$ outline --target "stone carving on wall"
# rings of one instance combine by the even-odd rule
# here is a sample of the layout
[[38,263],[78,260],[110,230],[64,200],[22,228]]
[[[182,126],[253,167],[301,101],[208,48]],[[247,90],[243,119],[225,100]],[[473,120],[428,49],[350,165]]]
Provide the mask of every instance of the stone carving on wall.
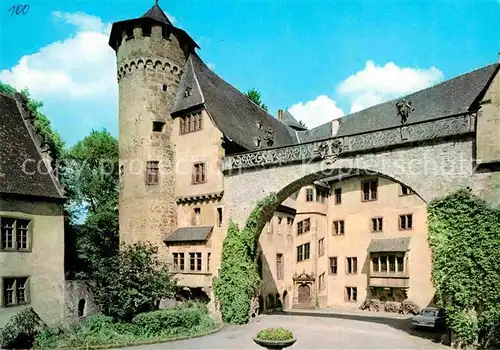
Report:
[[337,158],[347,154],[369,152],[379,149],[398,147],[413,142],[422,142],[439,138],[467,134],[475,131],[475,122],[476,114],[464,114],[425,122],[405,125],[405,135],[403,139],[400,126],[388,129],[361,134],[299,144],[283,147],[267,149],[226,157],[222,160],[222,171],[229,171],[235,169],[239,169],[272,166],[279,166],[291,163],[328,159],[328,164],[332,164]]
[[325,161],[325,164],[330,165],[334,163],[338,158],[343,149],[343,145],[341,141],[337,139],[333,139],[329,140],[323,141],[318,144],[315,152],[321,159]]
[[315,281],[315,278],[314,273],[309,274],[304,271],[303,272],[299,274],[295,273],[295,274],[293,277],[293,281],[300,282],[311,282]]
[[396,103],[396,106],[398,110],[398,115],[400,116],[401,120],[401,124],[406,124],[408,119],[409,114],[414,111],[411,101],[410,101],[406,99],[402,99],[400,102]]

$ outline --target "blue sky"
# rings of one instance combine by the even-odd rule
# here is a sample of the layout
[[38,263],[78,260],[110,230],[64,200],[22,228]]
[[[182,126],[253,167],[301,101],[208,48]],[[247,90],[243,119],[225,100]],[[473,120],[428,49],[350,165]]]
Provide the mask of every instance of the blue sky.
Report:
[[[289,108],[292,113],[311,127],[379,102],[408,93],[497,61],[500,50],[500,0],[456,1],[196,1],[160,0],[160,5],[178,26],[188,31],[201,47],[199,54],[219,75],[243,91],[256,86],[274,116],[278,108]],[[154,4],[153,0],[64,1],[52,0],[32,0],[27,15],[13,16],[8,12],[10,5],[3,1],[0,13],[0,78],[18,88],[29,87],[34,97],[45,102],[44,110],[68,144],[73,144],[94,129],[106,128],[117,136],[117,101],[114,53],[106,44],[110,23],[140,16]]]

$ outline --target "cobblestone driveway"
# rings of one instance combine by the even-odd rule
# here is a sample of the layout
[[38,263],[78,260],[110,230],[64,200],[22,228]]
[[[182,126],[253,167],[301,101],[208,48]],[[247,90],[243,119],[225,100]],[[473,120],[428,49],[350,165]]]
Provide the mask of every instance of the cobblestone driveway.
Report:
[[252,337],[256,335],[259,330],[269,327],[284,327],[290,329],[298,340],[290,349],[439,349],[450,349],[435,342],[431,338],[437,338],[438,334],[428,333],[417,333],[407,328],[408,320],[370,319],[363,321],[348,317],[342,318],[300,316],[274,315],[262,316],[251,324],[240,326],[228,326],[218,333],[198,338],[161,344],[141,346],[132,349],[140,350],[179,349],[262,349],[252,341]]

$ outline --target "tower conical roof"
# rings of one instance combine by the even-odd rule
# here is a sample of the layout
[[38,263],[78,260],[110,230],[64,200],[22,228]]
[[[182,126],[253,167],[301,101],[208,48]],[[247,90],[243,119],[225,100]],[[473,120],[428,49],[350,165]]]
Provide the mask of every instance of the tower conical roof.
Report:
[[145,17],[153,19],[157,21],[167,23],[171,25],[172,25],[172,23],[168,18],[164,12],[160,7],[157,1],[154,6],[149,9],[142,17]]

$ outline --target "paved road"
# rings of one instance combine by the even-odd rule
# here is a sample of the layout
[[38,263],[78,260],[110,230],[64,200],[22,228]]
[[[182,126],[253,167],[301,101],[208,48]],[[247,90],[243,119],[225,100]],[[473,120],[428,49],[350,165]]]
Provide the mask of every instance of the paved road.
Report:
[[177,349],[262,349],[251,340],[259,330],[269,327],[284,327],[290,329],[298,340],[290,349],[450,349],[436,342],[430,338],[439,338],[439,334],[424,332],[416,332],[408,329],[408,320],[375,318],[362,320],[357,316],[346,315],[342,318],[280,315],[267,315],[261,317],[249,324],[242,326],[229,326],[217,333],[203,337],[167,343],[134,347],[129,349],[144,350]]

